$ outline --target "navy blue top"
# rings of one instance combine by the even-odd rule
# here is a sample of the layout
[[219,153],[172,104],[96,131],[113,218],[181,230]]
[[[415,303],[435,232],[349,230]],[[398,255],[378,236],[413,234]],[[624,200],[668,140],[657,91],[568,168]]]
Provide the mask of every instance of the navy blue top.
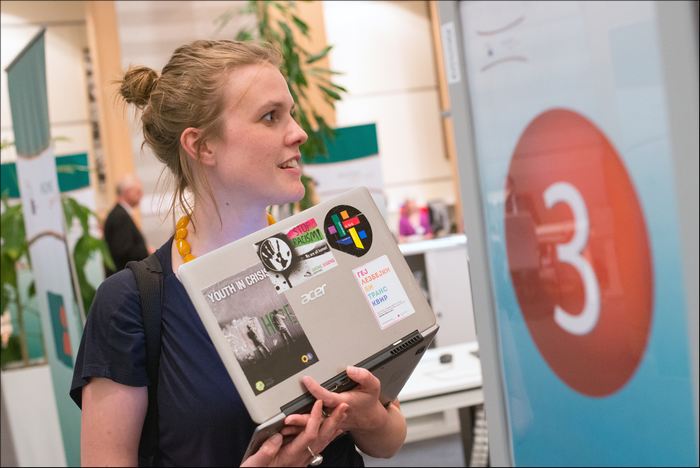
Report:
[[[237,466],[241,460],[255,427],[184,288],[172,271],[171,258],[172,237],[156,253],[163,269],[164,300],[162,313],[161,348],[158,394],[159,438],[158,464],[165,466]],[[121,384],[139,387],[148,385],[145,352],[145,340],[138,289],[132,272],[127,268],[107,278],[98,289],[87,320],[76,360],[70,396],[81,407],[82,388],[93,377],[105,377]],[[362,458],[355,449],[354,442],[348,434],[332,442],[323,453],[325,466],[364,466]]]

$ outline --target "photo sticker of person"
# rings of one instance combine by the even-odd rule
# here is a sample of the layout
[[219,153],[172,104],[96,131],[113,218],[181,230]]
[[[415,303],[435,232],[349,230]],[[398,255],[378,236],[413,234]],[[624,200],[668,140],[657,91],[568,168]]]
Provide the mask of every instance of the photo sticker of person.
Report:
[[268,277],[268,272],[262,264],[257,264],[202,291],[224,335],[255,394],[259,394],[318,361],[316,354],[290,305],[286,301],[284,295],[278,295]]
[[323,232],[318,226],[315,219],[311,218],[286,232],[277,234],[266,239],[256,244],[258,255],[276,291],[280,293],[299,285],[311,278],[337,266],[337,262],[330,249],[324,237]]

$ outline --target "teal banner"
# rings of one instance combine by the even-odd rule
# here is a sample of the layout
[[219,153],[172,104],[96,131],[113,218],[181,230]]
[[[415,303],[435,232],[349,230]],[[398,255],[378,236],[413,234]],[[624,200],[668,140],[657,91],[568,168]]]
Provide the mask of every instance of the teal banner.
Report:
[[8,87],[10,94],[10,103],[17,153],[27,157],[35,156],[48,147],[50,139],[49,134],[48,106],[46,86],[45,45],[45,30],[41,30],[7,67]]
[[[16,194],[21,198],[26,234],[35,282],[37,302],[43,333],[44,347],[47,356],[65,456],[65,460],[56,460],[55,465],[80,466],[80,412],[68,395],[73,369],[72,350],[77,349],[82,329],[82,322],[75,298],[77,297],[77,281],[72,277],[65,232],[57,165],[50,143],[50,134],[46,85],[45,48],[45,30],[41,30],[7,68],[8,86],[17,159],[14,173],[3,171],[2,189],[11,188],[10,179],[23,189]],[[72,154],[67,164],[87,166],[86,159]],[[76,178],[68,178],[67,183],[76,183]]]
[[[64,193],[89,187],[90,183],[89,173],[88,158],[87,153],[78,153],[59,156],[56,156],[56,163],[58,176],[58,180],[60,191]],[[10,198],[19,198],[20,196],[17,174],[16,163],[4,163],[0,165],[0,194],[6,195]]]
[[317,164],[334,163],[348,161],[378,154],[378,149],[376,128],[375,124],[360,125],[335,129],[335,138],[323,138],[327,146],[328,155],[303,156],[303,162]]

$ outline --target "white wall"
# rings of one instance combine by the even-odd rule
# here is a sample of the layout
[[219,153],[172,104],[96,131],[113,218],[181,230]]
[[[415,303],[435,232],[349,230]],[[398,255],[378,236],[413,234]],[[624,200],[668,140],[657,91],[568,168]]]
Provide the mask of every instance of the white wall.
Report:
[[[2,2],[1,7],[0,25],[1,74],[0,125],[2,139],[14,140],[5,68],[16,56],[39,30],[42,24],[47,26],[46,39],[46,63],[49,116],[52,137],[66,137],[70,141],[58,141],[55,145],[55,154],[66,154],[76,152],[90,152],[91,142],[83,52],[87,45],[84,9],[82,2],[63,2],[42,1],[38,2]],[[16,156],[14,149],[2,150],[2,162],[14,161]]]
[[345,73],[336,80],[348,89],[348,95],[336,106],[338,127],[373,122],[377,124],[378,141],[390,217],[389,222],[392,227],[399,206],[404,199],[412,197],[420,203],[439,198],[451,203],[455,201],[451,172],[444,147],[440,118],[438,89],[428,7],[425,1],[353,1],[347,2],[325,1],[323,6],[328,44],[335,45],[329,56],[332,69]]

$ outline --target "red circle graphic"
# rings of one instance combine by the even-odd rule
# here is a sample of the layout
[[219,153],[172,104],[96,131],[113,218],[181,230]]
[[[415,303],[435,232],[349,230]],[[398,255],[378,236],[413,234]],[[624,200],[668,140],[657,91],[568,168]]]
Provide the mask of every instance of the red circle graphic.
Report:
[[617,152],[603,133],[585,117],[566,109],[551,109],[537,116],[527,127],[519,139],[512,158],[506,183],[505,228],[509,269],[516,295],[529,331],[540,353],[557,376],[576,391],[594,397],[607,396],[619,390],[633,375],[641,360],[648,341],[652,315],[652,264],[644,216],[630,178]]

